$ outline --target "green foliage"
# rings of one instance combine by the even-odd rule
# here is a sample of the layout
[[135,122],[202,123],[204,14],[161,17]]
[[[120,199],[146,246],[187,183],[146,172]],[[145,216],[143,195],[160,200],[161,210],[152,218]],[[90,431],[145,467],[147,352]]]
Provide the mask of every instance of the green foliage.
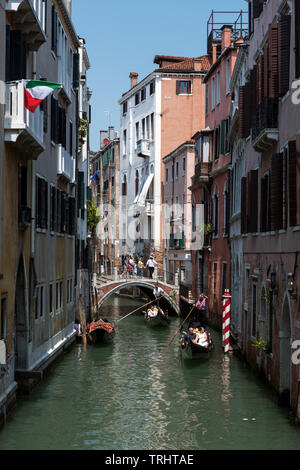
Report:
[[101,219],[100,216],[97,215],[97,207],[94,201],[88,201],[87,216],[87,220],[88,230],[93,234],[95,233],[97,226]]
[[258,350],[258,351],[263,350],[265,351],[267,348],[267,343],[262,339],[264,338],[259,338],[259,340],[258,340],[253,343],[253,347]]

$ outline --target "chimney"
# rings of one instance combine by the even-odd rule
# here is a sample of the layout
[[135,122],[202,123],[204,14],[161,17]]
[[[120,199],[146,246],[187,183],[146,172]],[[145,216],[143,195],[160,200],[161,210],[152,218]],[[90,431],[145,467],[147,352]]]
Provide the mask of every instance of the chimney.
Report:
[[101,130],[100,133],[100,149],[101,149],[108,143],[103,141],[107,140],[108,142],[109,138],[109,131],[107,131]]
[[131,88],[135,87],[138,83],[138,75],[139,77],[138,73],[134,72],[131,72],[129,77],[131,80]]
[[222,41],[221,52],[222,52],[231,45],[232,26],[230,25],[225,25],[221,28],[222,32]]
[[109,138],[108,136],[109,140],[113,140],[115,136],[114,127],[115,126],[110,126],[108,132]]
[[213,44],[212,47],[212,64],[214,64],[216,62],[217,58],[217,44]]

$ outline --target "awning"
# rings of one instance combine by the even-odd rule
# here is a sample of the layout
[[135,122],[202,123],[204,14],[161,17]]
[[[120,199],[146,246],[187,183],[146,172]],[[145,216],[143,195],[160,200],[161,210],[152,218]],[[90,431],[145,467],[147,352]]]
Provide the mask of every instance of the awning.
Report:
[[138,206],[143,207],[145,207],[146,199],[152,182],[154,177],[154,175],[152,172],[148,177],[140,193],[136,199],[135,202]]

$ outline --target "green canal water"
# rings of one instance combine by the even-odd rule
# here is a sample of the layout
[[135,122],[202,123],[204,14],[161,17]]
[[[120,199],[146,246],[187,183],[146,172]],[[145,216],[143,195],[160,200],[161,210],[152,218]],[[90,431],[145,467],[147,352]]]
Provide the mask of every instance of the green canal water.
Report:
[[[181,322],[176,318],[172,319],[171,328],[151,329],[144,324],[143,316],[137,314],[119,323],[114,345],[85,346],[76,345],[59,361],[46,381],[40,385],[32,396],[19,398],[17,407],[0,435],[0,450],[199,450],[260,449],[277,450],[300,449],[300,429],[290,424],[287,410],[278,407],[270,395],[269,389],[256,378],[237,357],[224,358],[219,334],[212,332],[217,346],[209,362],[182,361],[177,340],[168,348],[168,344]],[[136,307],[138,302],[118,297],[111,299],[102,315],[115,322]]]

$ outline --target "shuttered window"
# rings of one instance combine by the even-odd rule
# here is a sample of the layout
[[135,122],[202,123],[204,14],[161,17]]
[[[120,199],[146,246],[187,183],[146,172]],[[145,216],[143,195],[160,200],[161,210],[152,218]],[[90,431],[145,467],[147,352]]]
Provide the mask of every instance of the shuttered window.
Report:
[[296,77],[294,78],[300,78],[300,5],[299,1],[296,0],[294,3],[295,9],[295,51],[296,71]]
[[271,230],[271,200],[270,195],[271,193],[270,176],[271,175],[267,174],[262,178],[261,183],[261,231],[263,232],[267,232]]
[[272,23],[269,27],[269,55],[270,77],[269,92],[270,92],[269,96],[273,98],[277,98],[279,94],[279,57],[278,53],[279,49],[278,40],[279,35],[278,32],[278,23]]
[[51,232],[55,232],[56,230],[56,209],[57,211],[56,202],[56,188],[52,186],[51,185],[50,196],[50,230]]
[[246,235],[247,231],[247,178],[243,177],[241,181],[241,233]]
[[290,14],[285,16],[281,16],[279,20],[279,32],[278,36],[279,48],[279,96],[284,96],[288,92],[290,83],[290,53],[291,39],[290,41],[291,33],[291,18]]
[[297,190],[297,175],[298,171],[296,145],[296,141],[290,141],[288,151],[289,157],[288,155],[289,161],[289,218],[290,226],[293,227],[297,225],[297,210],[299,206]]
[[36,228],[46,230],[48,227],[48,184],[43,178],[36,177]]
[[279,230],[283,228],[283,154],[274,154],[272,157],[271,183],[271,230]]
[[258,170],[252,170],[250,174],[250,181],[249,204],[249,226],[248,231],[251,233],[256,233],[258,230]]
[[6,29],[6,81],[12,81],[25,79],[27,78],[26,57],[26,44],[22,38],[22,32],[18,30],[12,30],[7,24]]

